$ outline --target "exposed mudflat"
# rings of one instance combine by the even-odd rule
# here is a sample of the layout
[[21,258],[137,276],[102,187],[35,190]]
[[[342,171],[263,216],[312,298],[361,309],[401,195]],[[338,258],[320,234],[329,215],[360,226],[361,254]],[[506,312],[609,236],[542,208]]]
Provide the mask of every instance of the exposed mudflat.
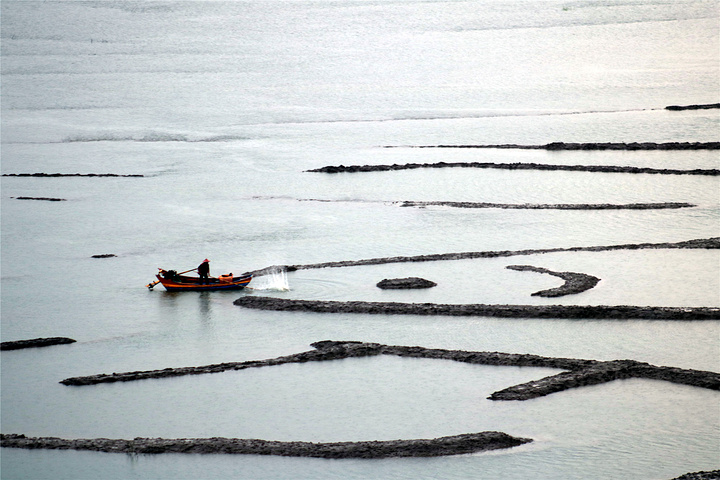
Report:
[[93,439],[64,439],[53,437],[29,437],[19,434],[0,435],[1,446],[10,448],[80,450],[114,453],[139,454],[179,453],[202,454],[243,454],[325,458],[332,459],[352,458],[373,459],[393,457],[430,457],[463,454],[514,447],[531,442],[531,439],[514,437],[504,433],[491,431],[428,439],[323,443],[301,442],[287,442],[250,439],[224,438],[220,437],[208,438],[167,439],[161,438],[136,438],[131,440],[99,438]]
[[0,345],[0,350],[12,350],[28,348],[43,347],[55,345],[75,343],[77,340],[65,337],[48,337],[46,338],[39,338],[24,340],[2,342]]
[[107,374],[68,378],[60,382],[65,385],[79,386],[188,375],[194,375],[279,365],[290,363],[300,363],[382,355],[449,360],[482,365],[556,368],[567,371],[535,381],[510,387],[491,394],[488,398],[492,400],[526,400],[573,388],[629,378],[645,378],[661,380],[720,391],[720,373],[658,366],[632,360],[603,361],[555,357],[546,357],[529,354],[517,354],[438,349],[432,349],[416,346],[393,346],[367,342],[327,340],[313,343],[314,350],[266,360],[226,363],[195,367],[189,367]]
[[532,296],[551,297],[558,297],[573,294],[581,293],[594,287],[600,280],[599,278],[582,273],[570,272],[556,272],[543,268],[526,265],[510,265],[505,268],[520,271],[530,271],[540,273],[544,273],[562,278],[566,282],[561,286],[556,288],[539,291],[531,294]]

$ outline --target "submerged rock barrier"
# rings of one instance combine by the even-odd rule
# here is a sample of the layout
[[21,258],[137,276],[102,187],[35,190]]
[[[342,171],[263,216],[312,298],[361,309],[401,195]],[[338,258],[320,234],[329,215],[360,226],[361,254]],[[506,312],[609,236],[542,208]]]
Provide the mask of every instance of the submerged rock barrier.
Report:
[[360,266],[393,263],[437,261],[458,260],[518,256],[565,252],[577,252],[581,251],[596,252],[620,250],[661,249],[720,249],[720,237],[706,238],[677,242],[649,243],[577,247],[565,247],[538,249],[468,252],[406,256],[384,257],[360,260],[325,262],[321,263],[298,265],[274,266],[252,272],[255,276],[270,269],[282,268],[288,271],[323,268]]
[[417,289],[430,288],[436,286],[436,283],[426,279],[415,277],[407,277],[409,278],[389,279],[385,279],[377,283],[377,287],[381,289]]
[[694,207],[697,205],[682,202],[646,203],[618,204],[509,204],[478,202],[431,201],[403,201],[398,203],[403,207],[417,207],[440,206],[458,208],[480,209],[485,208],[510,209],[547,210],[549,209],[560,210],[639,210],[662,209],[676,209]]
[[720,480],[720,470],[715,470],[713,471],[703,471],[688,473],[675,478],[674,480]]
[[640,203],[620,204],[611,204],[607,203],[595,204],[580,203],[570,204],[534,204],[530,203],[514,204],[485,202],[445,201],[423,201],[403,200],[399,201],[389,200],[345,199],[294,198],[282,196],[254,196],[253,199],[264,200],[295,200],[301,202],[340,203],[378,203],[394,205],[402,207],[415,207],[422,208],[432,206],[475,209],[519,209],[542,210],[550,209],[563,210],[639,210],[662,209],[675,209],[695,207],[698,205],[683,202]]
[[41,178],[56,177],[145,177],[141,174],[123,174],[103,173],[105,174],[89,173],[84,174],[78,173],[45,173],[41,172],[39,173],[24,173],[4,174],[1,176],[10,177],[37,177]]
[[465,145],[442,145],[394,146],[390,145],[383,148],[467,148],[490,149],[523,149],[546,150],[556,151],[563,150],[585,150],[589,151],[600,150],[617,150],[621,151],[652,150],[715,150],[720,149],[720,142],[666,142],[662,143],[650,142],[587,142],[583,143],[565,142],[552,142],[547,144],[533,145],[511,144]]
[[[462,162],[438,162],[436,163],[418,163],[383,165],[350,165],[326,166],[305,171],[316,173],[332,173],[384,172],[424,168],[469,168],[515,170],[566,171],[575,171],[599,173],[657,174],[670,175],[695,175],[716,176],[720,175],[720,169],[661,169],[646,167],[600,165],[572,165],[529,163]],[[507,146],[445,146],[439,145],[437,146],[418,146],[412,148],[535,148],[537,147]],[[548,148],[548,149],[561,150],[570,150],[574,148],[557,148]],[[716,142],[719,147],[711,149],[720,149],[720,142]]]
[[716,103],[714,104],[697,104],[682,106],[677,105],[673,105],[665,107],[665,109],[673,111],[691,110],[712,109],[716,109],[720,108],[720,103]]
[[300,363],[382,355],[449,360],[478,365],[557,368],[564,372],[535,381],[507,388],[489,395],[489,400],[526,400],[573,388],[629,378],[643,378],[661,380],[720,391],[720,373],[658,366],[632,360],[603,361],[555,357],[546,357],[529,354],[515,354],[426,348],[417,346],[393,346],[367,342],[326,340],[313,343],[314,350],[266,360],[218,364],[199,367],[171,368],[160,370],[106,374],[70,378],[59,382],[66,385],[79,386],[154,378],[209,373],[294,363]]
[[519,305],[497,304],[446,304],[354,301],[329,301],[301,300],[255,296],[245,296],[235,300],[233,304],[246,308],[262,310],[326,313],[344,313],[398,315],[480,316],[485,317],[518,318],[574,319],[594,319],[615,320],[638,319],[673,320],[720,320],[720,308],[712,307],[667,307],[618,305],[614,306],[598,305]]
[[556,272],[543,268],[526,265],[510,265],[505,268],[520,271],[531,271],[539,273],[544,273],[562,278],[566,282],[561,286],[556,288],[539,291],[531,294],[532,296],[551,297],[558,297],[571,294],[576,294],[593,288],[601,279],[587,274],[572,272]]
[[44,197],[33,197],[21,196],[19,197],[10,197],[12,198],[20,200],[29,200],[50,201],[57,202],[61,201],[65,201],[67,200],[62,198]]
[[2,342],[0,345],[0,350],[12,350],[28,348],[43,347],[55,345],[75,343],[77,340],[65,337],[48,337],[46,338],[39,338],[24,340]]
[[153,438],[137,438],[130,440],[101,438],[91,439],[64,439],[53,437],[27,437],[21,434],[8,434],[0,435],[0,446],[7,448],[81,450],[114,453],[139,454],[179,453],[200,454],[236,454],[269,455],[334,459],[352,458],[371,459],[394,457],[431,457],[464,454],[515,447],[532,441],[533,439],[514,437],[502,432],[488,431],[429,439],[321,443],[305,442],[290,442],[216,437],[212,438],[195,438],[175,439]]

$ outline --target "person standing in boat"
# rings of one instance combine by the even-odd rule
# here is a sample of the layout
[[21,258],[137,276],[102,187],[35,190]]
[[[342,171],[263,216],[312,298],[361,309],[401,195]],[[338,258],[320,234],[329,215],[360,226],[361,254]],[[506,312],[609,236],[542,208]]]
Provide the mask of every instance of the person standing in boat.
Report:
[[210,282],[208,282],[209,270],[209,261],[210,260],[206,259],[198,266],[197,270],[200,278],[200,284],[205,284]]

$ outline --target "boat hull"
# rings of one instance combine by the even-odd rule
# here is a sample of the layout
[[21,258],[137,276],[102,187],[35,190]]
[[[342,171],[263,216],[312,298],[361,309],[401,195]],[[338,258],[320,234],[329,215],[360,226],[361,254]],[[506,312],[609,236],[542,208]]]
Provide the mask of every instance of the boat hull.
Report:
[[245,275],[228,279],[209,278],[204,281],[208,283],[202,283],[198,277],[176,276],[170,278],[166,278],[160,275],[156,275],[158,280],[168,292],[189,291],[206,291],[229,290],[239,290],[244,288],[249,284],[252,279],[252,275],[243,274]]

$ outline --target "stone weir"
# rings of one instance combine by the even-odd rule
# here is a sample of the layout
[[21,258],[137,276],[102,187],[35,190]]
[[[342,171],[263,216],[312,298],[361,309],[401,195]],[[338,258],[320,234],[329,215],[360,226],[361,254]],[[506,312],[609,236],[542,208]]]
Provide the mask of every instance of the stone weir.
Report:
[[296,363],[337,360],[349,358],[388,355],[403,357],[449,360],[478,365],[557,368],[564,372],[535,381],[510,387],[492,394],[488,398],[492,400],[526,400],[573,388],[629,378],[645,378],[666,381],[720,391],[720,373],[656,366],[632,360],[603,361],[555,357],[546,357],[529,354],[517,354],[424,348],[417,346],[393,346],[367,342],[327,340],[313,343],[314,350],[266,360],[226,363],[203,366],[107,374],[68,378],[60,382],[65,385],[78,386],[211,373]]
[[345,267],[412,262],[441,261],[504,257],[566,252],[597,252],[623,250],[665,249],[720,249],[720,236],[706,239],[696,239],[678,242],[649,243],[609,245],[603,246],[565,247],[537,249],[467,252],[463,252],[409,256],[384,257],[356,260],[325,262],[321,263],[298,265],[276,265],[251,272],[256,276],[266,274],[270,271],[280,270],[293,271],[307,269],[338,267]]
[[12,350],[28,348],[43,347],[64,344],[76,343],[76,340],[65,337],[48,337],[46,338],[39,338],[24,340],[2,342],[0,345],[0,350]]
[[581,143],[573,142],[552,142],[547,144],[523,145],[525,144],[480,144],[442,145],[396,146],[389,145],[383,148],[466,148],[489,149],[524,149],[557,151],[564,150],[579,150],[592,151],[599,150],[636,151],[667,150],[671,151],[684,150],[716,150],[720,149],[720,142],[665,142],[661,143],[653,142],[585,142]]
[[125,174],[103,173],[50,173],[41,172],[37,173],[19,173],[3,174],[4,177],[26,177],[45,178],[68,177],[116,177],[139,178],[145,177],[141,174]]
[[448,304],[352,301],[331,301],[297,300],[272,297],[244,296],[234,301],[234,304],[246,308],[265,310],[322,313],[349,313],[356,314],[472,316],[512,318],[583,319],[608,319],[612,320],[643,319],[670,320],[720,320],[720,308],[710,307],[678,307],[582,305],[515,305],[493,304]]
[[178,453],[201,454],[242,454],[324,458],[329,459],[357,458],[362,459],[375,459],[393,457],[429,457],[464,454],[515,447],[532,441],[533,439],[514,437],[502,432],[488,431],[429,439],[322,443],[273,441],[254,439],[223,438],[219,437],[207,438],[166,439],[162,438],[136,438],[132,440],[99,438],[93,439],[64,439],[53,437],[29,437],[19,434],[0,435],[0,446],[9,448],[79,450],[113,453],[140,454]]
[[[661,169],[646,167],[600,165],[574,165],[527,163],[463,162],[438,162],[436,163],[418,163],[383,165],[350,165],[326,166],[315,169],[307,170],[307,172],[320,173],[332,173],[383,172],[427,168],[467,168],[490,169],[517,170],[565,171],[608,173],[647,174],[678,175],[693,175],[716,176],[720,175],[720,169]],[[485,147],[455,146],[451,148],[502,148],[499,146]],[[450,146],[437,146],[433,148],[450,148]],[[431,148],[429,147],[416,147],[420,148]]]
[[565,282],[562,286],[555,288],[539,291],[531,294],[532,296],[551,297],[558,297],[573,294],[581,293],[594,287],[600,280],[598,277],[586,274],[574,272],[556,272],[548,269],[526,265],[510,265],[505,268],[518,271],[530,271],[540,273],[544,273],[562,278]]

